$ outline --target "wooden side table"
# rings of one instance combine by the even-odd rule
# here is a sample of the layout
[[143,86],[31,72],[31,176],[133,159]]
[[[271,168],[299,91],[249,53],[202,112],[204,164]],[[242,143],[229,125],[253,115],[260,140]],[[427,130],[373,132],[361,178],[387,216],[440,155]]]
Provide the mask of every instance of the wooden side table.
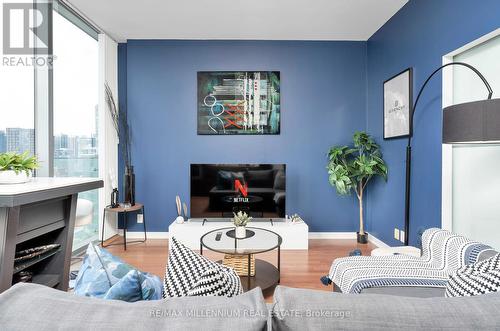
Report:
[[119,214],[122,213],[124,214],[124,241],[123,239],[124,250],[127,250],[127,245],[126,234],[128,226],[128,214],[132,212],[132,213],[141,211],[143,216],[143,220],[144,240],[129,241],[128,243],[133,243],[144,242],[147,240],[146,233],[146,223],[144,205],[140,203],[135,203],[135,205],[127,208],[123,207],[112,208],[108,206],[104,208],[103,217],[102,233],[101,244],[102,247],[106,247],[114,245],[121,244],[122,243],[114,243],[104,246],[104,233],[106,214],[107,212],[111,212]]

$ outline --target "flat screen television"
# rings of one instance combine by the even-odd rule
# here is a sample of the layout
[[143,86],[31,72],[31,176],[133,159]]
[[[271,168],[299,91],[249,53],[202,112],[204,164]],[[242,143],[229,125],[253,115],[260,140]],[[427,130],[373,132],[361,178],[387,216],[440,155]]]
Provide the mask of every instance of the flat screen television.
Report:
[[190,175],[190,218],[228,218],[233,216],[233,212],[243,211],[255,218],[284,218],[286,201],[286,164],[191,164]]

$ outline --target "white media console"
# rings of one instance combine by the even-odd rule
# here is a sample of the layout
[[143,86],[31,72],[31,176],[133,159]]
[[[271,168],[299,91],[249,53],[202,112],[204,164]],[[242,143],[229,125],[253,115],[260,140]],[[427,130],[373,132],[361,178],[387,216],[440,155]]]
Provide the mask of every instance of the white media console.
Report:
[[[279,234],[282,238],[282,242],[281,249],[298,250],[308,250],[308,226],[305,222],[297,223],[293,223],[289,220],[281,219],[271,219],[269,220],[263,220],[253,221],[247,226],[252,227],[267,229]],[[200,250],[200,238],[208,232],[216,229],[233,226],[232,222],[228,218],[227,220],[221,219],[209,220],[197,219],[191,219],[186,222],[178,224],[174,221],[169,227],[169,238],[174,237],[189,248],[196,250]]]

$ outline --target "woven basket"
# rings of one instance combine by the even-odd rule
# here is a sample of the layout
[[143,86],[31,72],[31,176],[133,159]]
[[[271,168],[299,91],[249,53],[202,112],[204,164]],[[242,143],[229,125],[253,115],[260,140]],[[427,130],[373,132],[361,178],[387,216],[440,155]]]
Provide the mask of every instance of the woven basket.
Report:
[[[223,260],[223,264],[234,269],[239,276],[248,276],[248,255],[234,255],[226,254]],[[255,258],[254,254],[250,254],[250,275],[255,277]]]

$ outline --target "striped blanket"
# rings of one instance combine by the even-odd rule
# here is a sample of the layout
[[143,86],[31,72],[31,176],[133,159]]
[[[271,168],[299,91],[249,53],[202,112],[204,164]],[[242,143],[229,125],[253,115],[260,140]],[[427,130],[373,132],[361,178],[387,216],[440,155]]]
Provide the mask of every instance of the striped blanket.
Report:
[[417,257],[406,255],[376,256],[358,256],[335,259],[330,269],[329,278],[344,293],[360,293],[363,289],[372,287],[395,286],[434,287],[445,287],[448,280],[449,275],[464,265],[475,263],[479,254],[483,251],[493,248],[441,229],[433,228],[425,231],[422,236],[422,257]]

